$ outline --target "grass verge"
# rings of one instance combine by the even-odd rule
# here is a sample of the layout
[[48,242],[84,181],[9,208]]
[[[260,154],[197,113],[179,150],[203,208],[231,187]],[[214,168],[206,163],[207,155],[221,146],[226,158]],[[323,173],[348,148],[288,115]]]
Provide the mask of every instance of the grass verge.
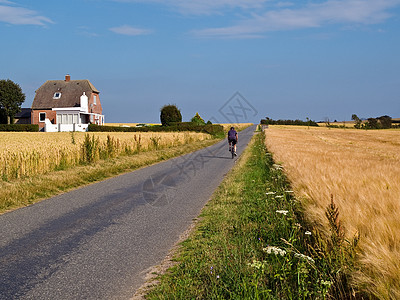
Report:
[[104,160],[97,161],[88,165],[77,166],[58,171],[51,172],[47,174],[34,176],[10,181],[0,181],[0,214],[5,212],[32,204],[40,201],[46,198],[98,181],[143,167],[171,158],[179,156],[211,145],[219,141],[219,139],[211,139],[159,150],[156,150]]
[[274,164],[271,155],[267,153],[264,144],[265,135],[261,133],[255,136],[233,170],[228,175],[202,212],[200,221],[189,238],[183,242],[176,256],[177,264],[165,274],[159,276],[159,284],[155,285],[146,295],[146,299],[347,299],[355,297],[356,293],[350,288],[347,275],[353,268],[356,241],[346,241],[340,233],[340,222],[334,202],[327,209],[327,217],[332,223],[330,236],[322,236],[317,229],[309,227],[304,220],[300,203],[295,197],[279,165]]

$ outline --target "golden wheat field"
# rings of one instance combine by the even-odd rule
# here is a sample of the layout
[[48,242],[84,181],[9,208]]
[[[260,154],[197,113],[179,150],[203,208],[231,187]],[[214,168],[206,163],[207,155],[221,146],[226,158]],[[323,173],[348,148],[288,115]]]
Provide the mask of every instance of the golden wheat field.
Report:
[[[0,132],[0,179],[7,180],[46,173],[58,169],[76,165],[84,160],[85,150],[83,146],[86,133],[71,133],[67,132],[55,133],[48,133]],[[208,134],[188,132],[160,133],[135,133],[117,132],[113,133],[99,132],[88,134],[96,141],[98,150],[98,157],[102,153],[110,154],[109,156],[114,157],[125,154],[129,154],[156,149],[181,145],[211,138]]]
[[[339,126],[339,127],[354,128],[355,122],[353,121],[344,121],[340,122],[330,122],[330,125]],[[319,122],[318,125],[323,127],[327,126],[327,123],[325,122]]]
[[326,225],[324,210],[329,203],[331,194],[339,207],[341,220],[347,230],[348,237],[360,232],[359,255],[360,271],[353,274],[354,283],[361,285],[380,299],[400,299],[400,130],[383,130],[367,131],[348,129],[308,128],[271,126],[265,130],[267,148],[273,155],[275,161],[281,163],[297,195],[304,203],[307,215],[311,220]]
[[224,131],[229,131],[231,127],[234,127],[236,131],[237,130],[239,131],[244,129],[254,124],[252,123],[240,123],[236,124],[226,123],[221,123],[216,125],[222,125],[224,129]]

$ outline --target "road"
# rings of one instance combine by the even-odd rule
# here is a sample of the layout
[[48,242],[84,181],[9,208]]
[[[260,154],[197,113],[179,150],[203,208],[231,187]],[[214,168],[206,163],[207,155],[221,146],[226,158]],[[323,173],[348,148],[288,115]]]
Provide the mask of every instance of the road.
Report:
[[[231,160],[226,140],[215,145],[187,155],[122,175],[63,194],[0,216],[0,299],[130,299],[145,280],[146,270],[160,263],[182,234],[197,216],[225,175],[233,166],[236,159]],[[238,156],[250,140],[255,127],[253,126],[239,133]]]

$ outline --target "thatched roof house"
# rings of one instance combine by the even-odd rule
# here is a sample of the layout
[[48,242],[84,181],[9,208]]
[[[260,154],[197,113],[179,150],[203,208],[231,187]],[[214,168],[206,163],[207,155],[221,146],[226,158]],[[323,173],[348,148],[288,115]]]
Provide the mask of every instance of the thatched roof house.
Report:
[[65,80],[47,80],[37,91],[32,106],[32,124],[39,124],[39,128],[44,128],[46,123],[46,119],[49,119],[48,123],[69,125],[76,124],[87,124],[89,123],[104,124],[104,117],[102,114],[102,108],[99,96],[99,92],[89,80],[71,80],[69,75],[65,75]]

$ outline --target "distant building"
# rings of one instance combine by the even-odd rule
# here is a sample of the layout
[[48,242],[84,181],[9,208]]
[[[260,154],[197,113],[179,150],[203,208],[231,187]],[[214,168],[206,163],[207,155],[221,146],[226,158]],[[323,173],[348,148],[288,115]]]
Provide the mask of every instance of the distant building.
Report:
[[52,80],[46,81],[37,91],[31,109],[31,124],[38,124],[41,131],[53,132],[60,131],[86,131],[89,124],[91,123],[100,125],[104,125],[104,115],[102,115],[102,108],[98,91],[89,80],[71,80],[70,75],[66,75],[64,80]]
[[21,108],[21,112],[17,113],[14,117],[14,123],[17,124],[31,124],[31,108]]

